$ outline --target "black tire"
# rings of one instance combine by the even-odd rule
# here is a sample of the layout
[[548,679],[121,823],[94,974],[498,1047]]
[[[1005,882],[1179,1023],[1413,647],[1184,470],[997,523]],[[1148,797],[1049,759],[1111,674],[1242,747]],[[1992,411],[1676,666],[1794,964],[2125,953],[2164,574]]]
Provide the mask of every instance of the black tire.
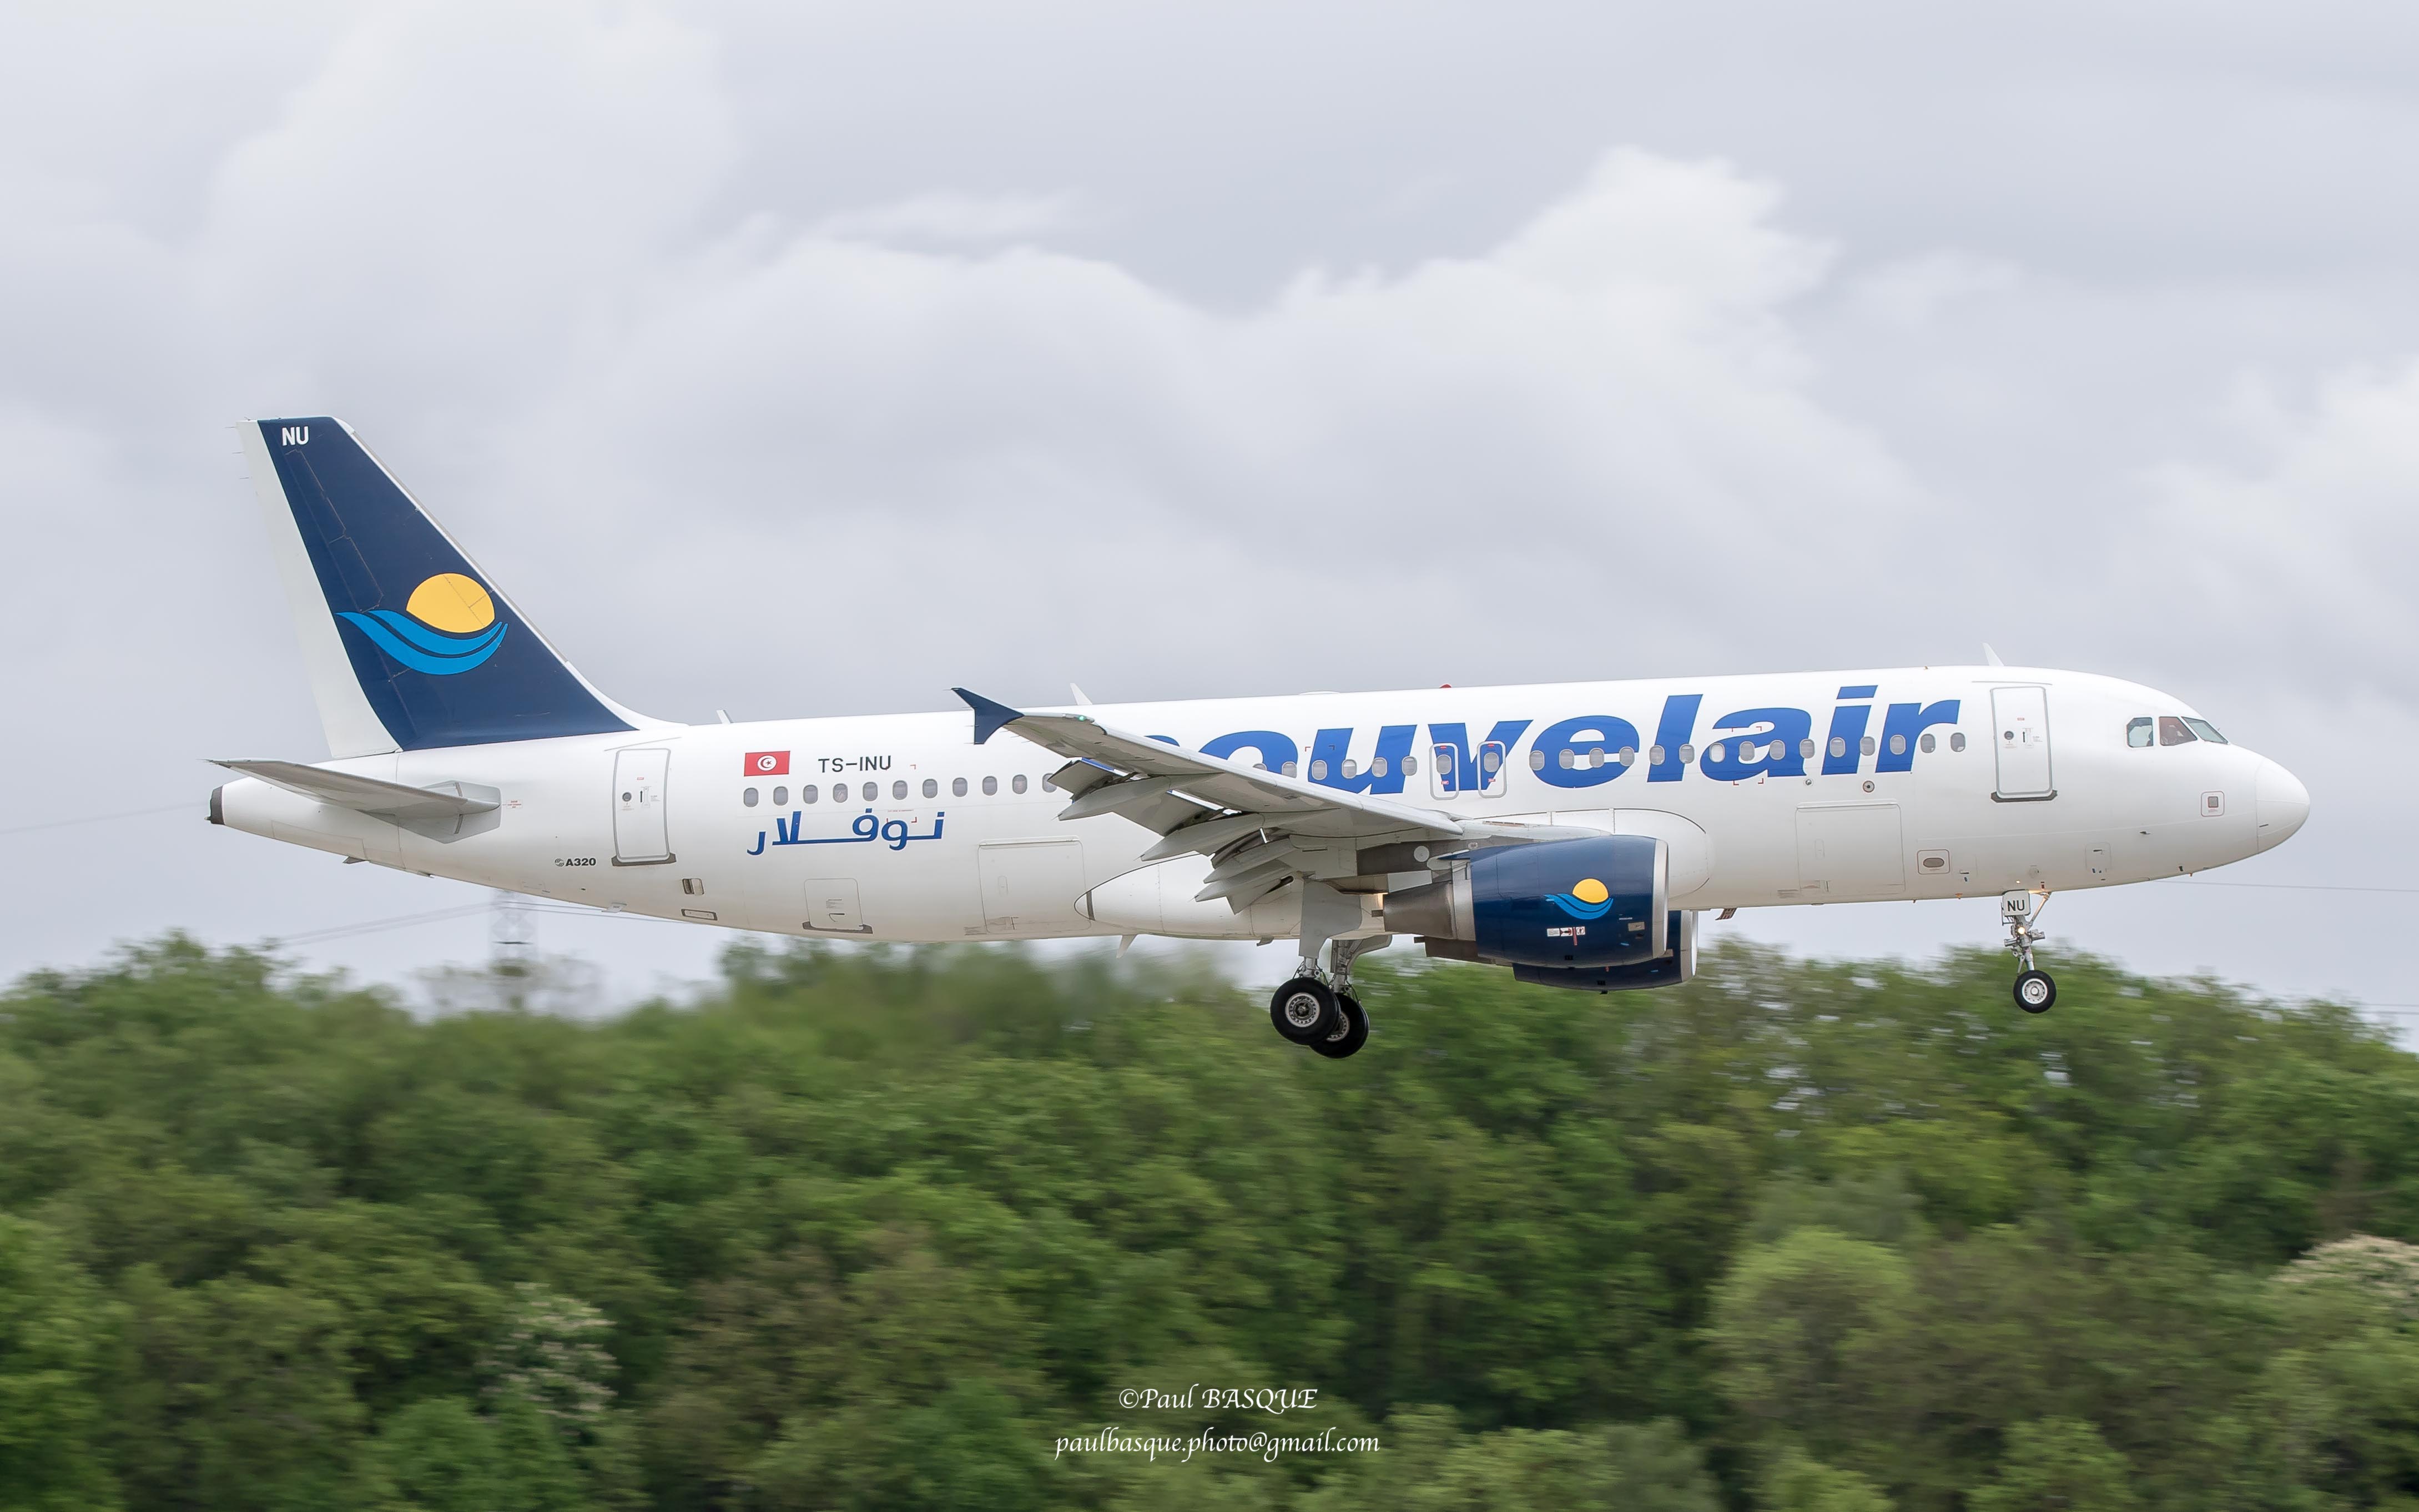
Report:
[[1335,1031],[1341,1020],[1334,994],[1324,984],[1312,978],[1299,977],[1281,984],[1271,999],[1271,1020],[1281,1036],[1297,1044],[1309,1044],[1322,1040]]
[[2035,969],[2022,972],[2015,980],[2012,991],[2017,1005],[2027,1012],[2037,1014],[2047,1011],[2056,1002],[2057,992],[2054,980],[2048,973]]
[[1311,1048],[1325,1057],[1339,1059],[1353,1056],[1365,1044],[1369,1031],[1369,1020],[1364,1009],[1356,997],[1348,994],[1340,994],[1335,995],[1341,1024],[1329,1036],[1312,1042]]

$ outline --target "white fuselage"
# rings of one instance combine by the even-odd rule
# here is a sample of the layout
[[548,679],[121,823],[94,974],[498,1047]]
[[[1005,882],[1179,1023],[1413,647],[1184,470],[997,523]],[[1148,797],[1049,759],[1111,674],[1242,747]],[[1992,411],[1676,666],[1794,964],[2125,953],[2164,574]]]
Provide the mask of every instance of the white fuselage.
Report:
[[[1672,905],[1689,910],[1984,895],[2110,886],[2196,872],[2256,855],[2291,834],[2307,811],[2307,794],[2279,764],[2226,743],[2128,745],[2129,720],[2193,715],[2179,700],[2114,678],[2050,670],[1972,667],[1192,701],[1085,708],[1103,723],[1276,769],[1289,754],[1302,777],[1459,816],[1658,834],[1672,841]],[[392,867],[586,904],[748,930],[909,942],[1146,933],[1230,939],[1291,933],[1290,903],[1193,903],[1209,858],[1184,855],[1143,873],[1138,856],[1158,836],[1116,814],[1062,824],[1068,795],[1045,784],[1063,760],[1008,732],[978,747],[965,712],[647,728],[633,733],[408,751],[326,764],[334,770],[417,786],[467,781],[498,790],[503,806],[490,827],[444,841],[247,778],[223,790],[220,814],[229,826]],[[1483,774],[1490,735],[1504,734],[1495,775]],[[750,769],[750,753],[772,753],[787,772]]]

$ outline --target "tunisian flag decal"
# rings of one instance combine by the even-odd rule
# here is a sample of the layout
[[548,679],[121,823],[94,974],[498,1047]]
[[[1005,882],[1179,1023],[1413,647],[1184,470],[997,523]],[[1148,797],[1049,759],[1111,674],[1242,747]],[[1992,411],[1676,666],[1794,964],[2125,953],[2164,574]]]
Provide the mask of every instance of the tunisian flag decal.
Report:
[[785,775],[789,772],[790,751],[747,752],[745,757],[745,776],[765,776]]

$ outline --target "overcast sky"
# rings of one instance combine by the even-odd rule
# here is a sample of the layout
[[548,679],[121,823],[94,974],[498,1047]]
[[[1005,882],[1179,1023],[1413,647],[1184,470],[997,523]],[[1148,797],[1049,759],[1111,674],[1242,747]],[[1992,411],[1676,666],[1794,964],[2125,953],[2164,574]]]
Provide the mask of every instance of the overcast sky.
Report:
[[[181,803],[177,812],[7,835],[0,972],[72,963],[173,926],[240,942],[479,902],[478,892],[206,827],[207,757],[326,754],[230,424],[239,415],[344,415],[586,674],[628,705],[676,719],[946,708],[958,683],[1012,700],[1114,699],[1956,662],[1980,656],[2116,673],[2165,687],[2306,780],[2315,815],[2292,843],[2208,881],[2417,887],[2419,708],[2419,10],[2374,4],[1555,5],[214,6],[0,6],[0,488],[12,590],[0,602],[14,801],[0,828]],[[2163,884],[2062,897],[2044,922],[2057,943],[2273,990],[2419,1006],[2406,953],[2419,895]],[[1997,936],[1981,903],[1759,910],[1720,928],[1825,953],[1930,950]],[[618,995],[706,973],[721,933],[547,916],[544,946],[596,961]],[[486,950],[476,916],[297,950],[384,980]]]

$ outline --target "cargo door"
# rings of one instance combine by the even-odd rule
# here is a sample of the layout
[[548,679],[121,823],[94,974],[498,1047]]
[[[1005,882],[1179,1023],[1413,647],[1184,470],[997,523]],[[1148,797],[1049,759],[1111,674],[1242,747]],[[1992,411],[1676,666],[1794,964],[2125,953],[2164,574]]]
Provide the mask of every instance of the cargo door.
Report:
[[1904,891],[1905,881],[1900,808],[1892,804],[1804,806],[1797,810],[1798,872],[1801,894],[1843,898],[1885,896]]
[[669,847],[666,803],[669,748],[622,750],[616,754],[614,776],[614,865],[662,864],[675,859]]
[[1996,798],[2005,801],[2041,800],[2055,797],[2049,727],[2044,687],[2001,687],[1994,689],[1992,694],[1996,748]]
[[1075,911],[1076,901],[1086,889],[1081,841],[1071,840],[983,844],[978,854],[986,933],[1000,934],[1045,934],[1073,932],[1084,923]]
[[862,919],[859,886],[854,878],[809,879],[804,884],[806,910],[804,927],[812,932],[870,934],[871,927]]

